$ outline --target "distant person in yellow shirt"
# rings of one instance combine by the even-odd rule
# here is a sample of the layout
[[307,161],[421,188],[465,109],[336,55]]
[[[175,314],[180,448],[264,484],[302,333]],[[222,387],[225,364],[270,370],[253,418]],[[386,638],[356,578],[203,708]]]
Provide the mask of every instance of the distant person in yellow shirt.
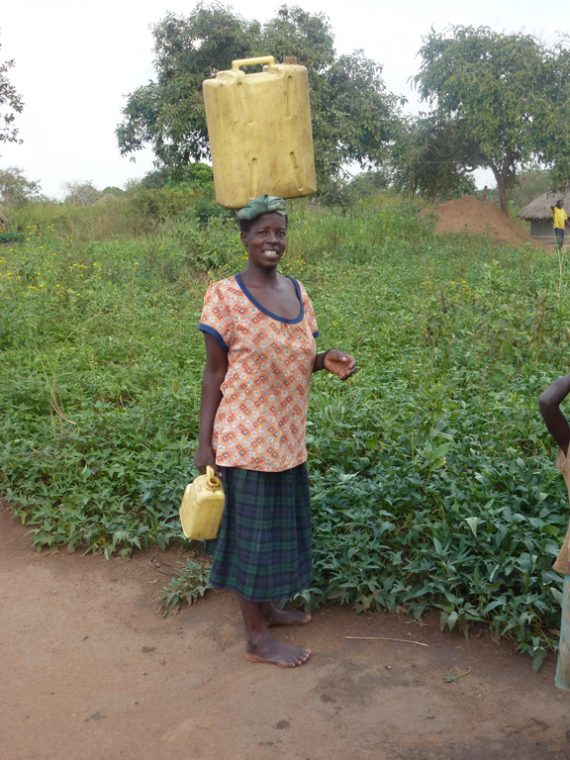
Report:
[[551,207],[553,218],[553,225],[557,249],[562,250],[564,244],[565,228],[568,224],[568,216],[566,211],[563,207],[563,202],[560,198],[556,203],[556,205]]

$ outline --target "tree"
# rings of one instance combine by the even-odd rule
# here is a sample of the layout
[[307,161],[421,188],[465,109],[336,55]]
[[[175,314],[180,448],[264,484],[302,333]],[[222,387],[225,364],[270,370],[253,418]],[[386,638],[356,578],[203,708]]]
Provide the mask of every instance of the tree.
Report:
[[386,159],[386,148],[394,139],[399,117],[397,113],[402,100],[387,92],[382,77],[382,67],[359,51],[337,58],[334,49],[334,37],[327,17],[322,14],[311,14],[299,8],[282,6],[275,17],[263,28],[258,53],[269,50],[276,60],[282,60],[287,56],[292,56],[308,69],[311,94],[313,136],[316,168],[320,186],[324,187],[328,181],[338,178],[345,162],[356,162],[363,168],[381,165]]
[[321,106],[313,119],[316,161],[316,166],[322,181],[330,177],[337,178],[346,162],[357,162],[361,168],[378,168],[384,164],[398,132],[400,99],[386,91],[381,75],[382,69],[380,65],[365,57],[360,50],[351,55],[339,57],[325,73],[320,87],[313,90],[319,93],[318,102]]
[[156,80],[138,88],[128,96],[127,103],[122,112],[125,119],[115,130],[122,155],[131,154],[147,144],[151,144],[160,165],[173,168],[187,165],[191,159],[198,161],[209,156],[206,122],[202,94],[203,79],[214,77],[218,70],[227,69],[232,59],[247,57],[250,53],[252,40],[259,31],[259,25],[248,23],[221,6],[215,6],[209,9],[199,5],[186,19],[170,13],[154,27]]
[[510,199],[514,207],[520,209],[545,192],[553,190],[556,184],[551,171],[542,168],[539,164],[532,165],[518,172],[515,185],[514,185],[510,194]]
[[535,121],[534,126],[537,144],[537,153],[540,160],[551,170],[552,186],[566,187],[570,185],[570,50],[568,46],[570,37],[566,36],[563,41],[552,50],[546,52],[545,66],[547,73],[545,79],[545,90],[543,96],[549,107],[544,109]]
[[476,147],[467,141],[460,123],[452,120],[441,121],[436,115],[424,115],[406,123],[396,144],[394,152],[394,169],[393,186],[399,191],[413,195],[419,193],[432,201],[452,199],[475,191],[474,179],[469,175],[476,167]]
[[195,162],[189,165],[175,168],[174,170],[168,167],[163,167],[152,171],[148,173],[139,180],[128,187],[132,190],[140,188],[153,189],[183,185],[198,190],[206,190],[211,191],[213,187],[213,172],[210,166],[201,162]]
[[4,170],[0,170],[0,203],[12,206],[22,206],[30,201],[37,200],[44,200],[44,198],[40,193],[40,186],[38,182],[27,180],[20,168],[12,167]]
[[101,190],[100,195],[101,197],[108,196],[112,196],[117,197],[125,194],[125,190],[117,186],[107,186]]
[[274,18],[263,27],[257,22],[247,22],[222,6],[214,5],[209,8],[200,5],[186,18],[169,15],[154,28],[157,80],[137,89],[129,96],[123,112],[124,120],[116,130],[122,154],[131,154],[148,142],[152,145],[160,165],[175,168],[210,156],[201,86],[204,79],[213,77],[217,71],[230,68],[232,59],[271,54],[278,60],[293,56],[308,69],[310,79],[314,145],[319,183],[338,177],[345,162],[356,161],[362,166],[376,166],[385,159],[386,149],[395,134],[400,100],[386,91],[381,76],[381,67],[358,51],[351,56],[335,56],[333,35],[327,18],[321,14],[311,14],[296,7],[281,7]]
[[[486,27],[479,28],[455,26],[448,34],[431,31],[420,50],[422,63],[415,81],[423,98],[436,106],[434,113],[442,122],[448,120],[460,126],[462,135],[474,151],[470,159],[473,165],[490,168],[496,179],[501,208],[506,212],[508,207],[508,193],[515,180],[518,167],[541,155],[551,157],[550,148],[557,142],[553,117],[560,109],[551,98],[555,65],[547,65],[549,53],[531,36],[520,34],[499,34]],[[570,154],[570,146],[558,146],[559,154]]]
[[0,142],[19,142],[18,130],[14,125],[15,117],[17,113],[21,113],[23,109],[23,102],[21,97],[17,92],[14,86],[10,82],[7,73],[14,65],[14,59],[0,62]]
[[77,206],[85,206],[94,204],[101,198],[102,194],[93,184],[91,181],[82,182],[76,181],[74,182],[69,182],[64,185],[66,192],[64,202]]

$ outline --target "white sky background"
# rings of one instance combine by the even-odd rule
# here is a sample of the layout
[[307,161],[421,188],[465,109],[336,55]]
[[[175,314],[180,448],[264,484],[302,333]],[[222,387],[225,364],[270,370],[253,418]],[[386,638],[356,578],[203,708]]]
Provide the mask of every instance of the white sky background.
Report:
[[[186,16],[194,6],[192,0],[100,0],[91,3],[78,0],[4,0],[0,18],[0,61],[15,58],[15,66],[7,74],[26,104],[16,123],[23,144],[0,144],[0,168],[19,166],[30,180],[39,181],[43,192],[50,197],[63,197],[65,182],[90,180],[100,189],[110,185],[122,186],[128,179],[141,177],[154,167],[151,150],[135,154],[135,163],[120,155],[114,134],[127,94],[154,77],[152,27],[169,11]],[[419,69],[418,49],[431,26],[440,31],[451,24],[486,25],[499,32],[523,32],[533,34],[546,44],[555,44],[559,32],[570,31],[570,22],[562,28],[555,25],[568,14],[549,11],[534,0],[482,0],[466,3],[449,0],[300,0],[291,3],[284,0],[230,0],[224,4],[243,17],[263,22],[273,17],[280,5],[299,6],[312,13],[323,12],[330,18],[339,55],[363,48],[365,55],[382,64],[387,89],[408,99],[407,111],[415,113],[422,108],[408,81]],[[494,184],[489,174],[477,173],[478,184]]]

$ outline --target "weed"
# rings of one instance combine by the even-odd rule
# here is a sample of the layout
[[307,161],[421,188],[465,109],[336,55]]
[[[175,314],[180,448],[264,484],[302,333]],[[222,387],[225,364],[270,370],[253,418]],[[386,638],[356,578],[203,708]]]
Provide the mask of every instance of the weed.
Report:
[[162,591],[159,597],[160,608],[164,616],[176,611],[184,604],[192,605],[204,596],[208,588],[208,581],[209,567],[195,560],[188,560],[185,566],[169,583]]

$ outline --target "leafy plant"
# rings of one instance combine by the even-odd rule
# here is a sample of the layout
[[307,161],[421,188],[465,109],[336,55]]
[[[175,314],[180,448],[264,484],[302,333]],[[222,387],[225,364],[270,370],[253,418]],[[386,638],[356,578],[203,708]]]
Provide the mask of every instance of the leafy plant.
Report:
[[208,581],[209,567],[194,560],[188,560],[184,568],[177,574],[161,592],[159,596],[160,608],[164,616],[177,611],[185,604],[191,606],[204,596],[208,588]]

